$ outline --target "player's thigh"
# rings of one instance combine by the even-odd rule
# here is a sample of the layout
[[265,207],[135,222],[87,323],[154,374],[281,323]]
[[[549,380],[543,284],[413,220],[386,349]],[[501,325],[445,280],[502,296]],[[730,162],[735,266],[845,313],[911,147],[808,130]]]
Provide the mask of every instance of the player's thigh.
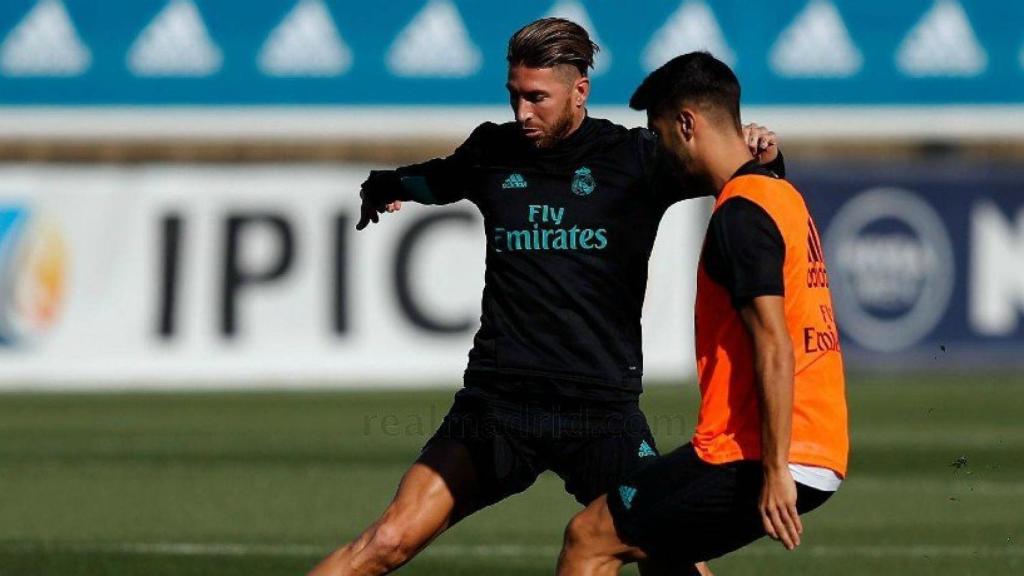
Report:
[[418,459],[403,476],[393,500],[378,523],[388,523],[399,526],[412,541],[429,540],[443,531],[457,520],[475,511],[479,492],[478,475],[467,447],[459,441],[450,439],[438,439],[428,445]]
[[[431,469],[449,471],[443,475],[458,480],[463,490],[453,490],[456,501],[451,520],[453,524],[471,513],[528,489],[542,472],[550,468],[547,451],[541,449],[544,444],[530,433],[516,428],[525,413],[534,417],[530,406],[476,388],[465,388],[456,394],[454,403],[439,428],[427,443],[419,462]],[[453,442],[460,448],[456,451],[436,449]]]
[[[682,506],[678,516],[688,518],[703,527],[691,536],[690,544],[695,550],[700,551],[702,560],[710,560],[727,554],[744,547],[765,536],[764,527],[759,508],[760,495],[763,485],[763,471],[759,463],[745,462],[730,466],[727,474],[723,473],[720,480],[705,490],[705,503],[701,505]],[[817,490],[797,483],[797,509],[801,516],[818,508],[830,497],[831,493]]]
[[642,414],[638,410],[635,418],[626,426],[616,433],[597,435],[592,437],[565,442],[560,447],[558,457],[553,459],[553,469],[565,482],[566,488],[581,504],[586,505],[602,495],[617,489],[625,480],[646,463],[652,461],[657,454],[654,438]]
[[[649,565],[666,566],[676,570],[689,569],[696,562],[710,559],[759,537],[757,532],[750,533],[745,516],[736,513],[747,508],[747,494],[740,489],[740,476],[736,467],[708,465],[697,457],[691,446],[687,445],[645,465],[608,496],[608,504],[617,532],[624,541],[641,549],[647,554]],[[756,491],[753,496],[756,510]]]

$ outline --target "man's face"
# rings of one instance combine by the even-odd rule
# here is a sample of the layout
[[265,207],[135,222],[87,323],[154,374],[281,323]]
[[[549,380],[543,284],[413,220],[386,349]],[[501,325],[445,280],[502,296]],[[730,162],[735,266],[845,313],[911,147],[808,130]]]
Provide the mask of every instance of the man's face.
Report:
[[667,113],[659,114],[652,114],[649,110],[648,115],[648,128],[658,135],[659,152],[676,175],[684,179],[693,176],[695,167],[690,148],[690,144],[684,136],[683,127],[678,117]]
[[512,109],[525,137],[539,148],[550,147],[570,133],[578,116],[581,116],[590,82],[571,67],[539,68],[530,68],[523,66],[511,66],[508,73],[507,88]]

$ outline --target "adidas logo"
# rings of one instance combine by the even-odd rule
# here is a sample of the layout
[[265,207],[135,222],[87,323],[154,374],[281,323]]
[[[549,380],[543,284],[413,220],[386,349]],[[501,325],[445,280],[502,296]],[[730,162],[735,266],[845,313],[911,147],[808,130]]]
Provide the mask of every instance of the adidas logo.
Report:
[[9,34],[0,47],[0,71],[9,76],[32,76],[71,77],[83,74],[91,64],[91,52],[82,42],[63,3],[59,0],[40,0]]
[[517,173],[513,173],[503,182],[502,189],[525,189],[528,185],[523,176]]
[[422,78],[462,78],[472,76],[481,69],[483,60],[480,50],[474,45],[455,4],[450,0],[431,0],[400,33],[391,47],[387,56],[387,65],[390,71],[399,77]]
[[850,38],[848,31],[836,6],[830,0],[812,0],[790,26],[785,29],[771,50],[771,66],[781,76],[811,78],[844,78],[857,74],[863,63],[863,57]]
[[642,458],[646,457],[650,457],[657,456],[657,454],[648,443],[644,439],[641,443],[638,450],[638,456]]
[[808,262],[807,285],[810,288],[828,288],[830,284],[827,269],[825,263],[825,257],[824,252],[818,231],[812,219],[808,219]]
[[261,50],[259,58],[260,69],[269,76],[286,77],[334,77],[342,75],[350,68],[352,61],[351,52],[340,36],[328,9],[323,0],[300,0],[296,6],[269,35]]
[[897,55],[897,64],[900,70],[910,77],[970,77],[980,75],[987,67],[987,54],[979,43],[968,18],[961,5],[955,0],[937,0],[932,8],[908,34],[902,42]]
[[128,55],[128,67],[136,76],[153,77],[203,77],[212,75],[220,70],[222,63],[222,52],[212,41],[196,5],[190,0],[172,0],[142,32],[133,44]]
[[643,65],[648,71],[652,71],[676,56],[697,50],[705,50],[731,66],[735,64],[736,56],[725,40],[724,35],[710,7],[702,0],[686,0],[680,7],[655,34],[644,50],[642,58]]
[[624,505],[627,510],[631,509],[633,500],[636,497],[637,489],[633,487],[623,485],[619,487],[619,494],[622,501]]
[[592,76],[599,76],[603,74],[610,68],[612,59],[610,51],[605,47],[594,26],[584,5],[578,0],[558,0],[545,17],[557,17],[566,19],[576,23],[585,29],[593,41],[601,47],[600,52],[595,56]]

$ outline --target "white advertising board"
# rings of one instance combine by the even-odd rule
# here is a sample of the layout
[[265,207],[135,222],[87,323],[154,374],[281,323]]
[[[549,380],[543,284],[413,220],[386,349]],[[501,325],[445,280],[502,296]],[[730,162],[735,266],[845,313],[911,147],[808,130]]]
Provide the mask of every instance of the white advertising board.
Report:
[[[468,201],[443,208],[409,205],[366,231],[356,232],[359,186],[369,166],[266,165],[98,167],[31,165],[0,166],[0,388],[195,388],[315,386],[362,387],[459,384],[478,319],[483,278],[484,240],[482,218]],[[672,208],[663,222],[652,260],[644,323],[646,378],[691,377],[693,277],[708,204],[690,201]]]

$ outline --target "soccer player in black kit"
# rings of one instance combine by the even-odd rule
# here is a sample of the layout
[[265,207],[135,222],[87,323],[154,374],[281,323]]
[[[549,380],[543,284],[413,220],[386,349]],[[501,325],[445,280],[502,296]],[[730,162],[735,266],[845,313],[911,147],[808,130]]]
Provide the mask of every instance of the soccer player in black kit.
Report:
[[[651,252],[660,220],[670,205],[705,192],[686,193],[659,161],[655,137],[647,129],[630,129],[587,116],[588,74],[596,48],[583,28],[564,19],[546,18],[522,28],[509,41],[507,87],[516,122],[480,125],[451,156],[389,171],[374,171],[362,186],[363,210],[360,229],[404,200],[437,205],[468,199],[482,211],[488,241],[481,322],[464,376],[464,386],[438,430],[403,477],[395,497],[379,519],[354,540],[328,556],[310,574],[337,576],[386,574],[403,565],[451,525],[481,509],[528,488],[544,470],[552,470],[564,480],[566,489],[584,506],[611,489],[627,474],[656,453],[654,439],[639,406],[642,373],[641,316]],[[775,172],[783,172],[773,133],[753,125],[747,131],[752,151]]]

